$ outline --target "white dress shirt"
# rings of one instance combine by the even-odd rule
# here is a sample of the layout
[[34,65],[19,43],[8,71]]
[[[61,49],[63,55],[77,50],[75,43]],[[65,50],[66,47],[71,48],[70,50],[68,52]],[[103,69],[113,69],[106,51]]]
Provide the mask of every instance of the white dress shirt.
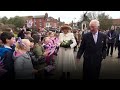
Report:
[[98,30],[94,35],[93,33],[94,42],[97,43],[98,34]]
[[6,48],[12,49],[12,48],[6,45],[3,46]]

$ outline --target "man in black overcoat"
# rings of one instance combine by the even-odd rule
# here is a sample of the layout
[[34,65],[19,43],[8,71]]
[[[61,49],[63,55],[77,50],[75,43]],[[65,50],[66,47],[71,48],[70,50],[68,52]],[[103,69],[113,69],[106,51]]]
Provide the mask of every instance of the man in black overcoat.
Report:
[[106,55],[106,35],[100,32],[99,32],[98,28],[99,30],[99,25],[100,25],[98,20],[91,20],[90,25],[89,23],[90,28],[90,32],[87,33],[83,35],[83,36],[80,47],[77,53],[77,61],[79,61],[83,53],[84,53],[83,58],[84,58],[83,67],[83,79],[87,80],[85,79],[90,80],[99,79],[101,64],[102,60],[105,59]]

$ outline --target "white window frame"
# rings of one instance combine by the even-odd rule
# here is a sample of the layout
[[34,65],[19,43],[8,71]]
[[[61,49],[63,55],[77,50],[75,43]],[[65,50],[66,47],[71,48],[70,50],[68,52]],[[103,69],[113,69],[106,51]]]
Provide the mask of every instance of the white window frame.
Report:
[[46,24],[46,27],[51,27],[50,23],[48,21]]
[[48,21],[50,21],[49,17],[47,20]]
[[42,23],[38,24],[41,26],[42,26]]

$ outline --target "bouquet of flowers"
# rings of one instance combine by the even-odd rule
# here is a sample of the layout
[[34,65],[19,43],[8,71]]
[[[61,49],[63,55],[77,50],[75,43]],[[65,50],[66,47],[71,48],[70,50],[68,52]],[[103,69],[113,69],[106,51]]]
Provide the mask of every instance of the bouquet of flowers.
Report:
[[63,42],[59,45],[62,47],[66,48],[70,48],[70,45],[74,42],[71,40],[63,40]]

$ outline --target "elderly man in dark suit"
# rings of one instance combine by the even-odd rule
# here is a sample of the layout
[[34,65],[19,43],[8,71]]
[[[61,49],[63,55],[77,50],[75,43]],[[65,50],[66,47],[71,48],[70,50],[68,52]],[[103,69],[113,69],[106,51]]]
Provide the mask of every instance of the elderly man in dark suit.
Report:
[[101,65],[102,60],[105,59],[106,55],[106,35],[98,31],[99,27],[99,21],[97,20],[92,20],[89,25],[90,27],[90,32],[87,33],[83,35],[83,36],[80,47],[77,54],[77,60],[79,61],[83,53],[84,53],[83,58],[84,56],[83,69],[83,79],[91,80],[95,79],[99,79],[99,77]]

